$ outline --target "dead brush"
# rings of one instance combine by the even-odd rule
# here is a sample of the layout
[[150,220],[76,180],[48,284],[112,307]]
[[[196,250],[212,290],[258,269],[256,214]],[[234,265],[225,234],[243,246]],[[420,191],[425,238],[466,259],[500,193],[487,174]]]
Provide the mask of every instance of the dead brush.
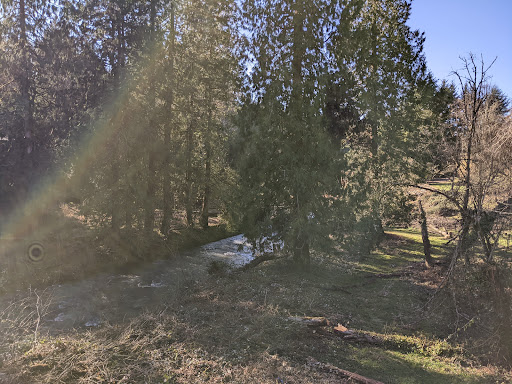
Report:
[[146,378],[158,376],[159,372],[165,371],[165,364],[169,362],[169,355],[173,351],[167,346],[171,344],[172,331],[172,319],[161,312],[142,315],[124,327],[107,325],[103,328],[98,330],[82,332],[78,331],[59,338],[53,339],[46,343],[39,343],[22,356],[18,362],[19,366],[11,366],[9,370],[15,382],[24,383],[32,379],[37,378],[36,382],[47,383],[70,382],[111,382],[122,383],[143,382]]
[[13,357],[19,353],[27,350],[38,341],[40,334],[40,326],[43,319],[48,313],[53,297],[51,290],[45,290],[40,292],[31,289],[22,296],[15,297],[8,302],[0,313],[0,358]]

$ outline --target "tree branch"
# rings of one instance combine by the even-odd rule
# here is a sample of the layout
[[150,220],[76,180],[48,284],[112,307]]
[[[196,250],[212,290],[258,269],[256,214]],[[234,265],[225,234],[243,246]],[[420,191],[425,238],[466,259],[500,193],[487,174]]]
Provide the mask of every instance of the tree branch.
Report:
[[439,190],[423,186],[412,184],[407,185],[407,186],[424,190],[439,194],[443,196],[451,202],[455,204],[459,210],[460,211],[462,211],[462,208],[458,201],[452,196],[449,195]]

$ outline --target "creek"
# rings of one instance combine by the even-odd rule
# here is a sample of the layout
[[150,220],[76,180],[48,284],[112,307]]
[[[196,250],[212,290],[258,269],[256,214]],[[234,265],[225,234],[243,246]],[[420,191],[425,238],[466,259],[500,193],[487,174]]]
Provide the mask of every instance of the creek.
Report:
[[113,324],[128,320],[146,311],[160,308],[182,295],[207,274],[208,268],[214,260],[221,261],[238,268],[252,260],[252,251],[242,234],[202,246],[169,259],[160,260],[132,268],[129,272],[101,274],[83,280],[52,286],[46,289],[45,294],[46,300],[51,300],[42,318],[40,329],[47,330],[51,333],[58,333],[70,329],[86,327],[97,327],[107,323]]

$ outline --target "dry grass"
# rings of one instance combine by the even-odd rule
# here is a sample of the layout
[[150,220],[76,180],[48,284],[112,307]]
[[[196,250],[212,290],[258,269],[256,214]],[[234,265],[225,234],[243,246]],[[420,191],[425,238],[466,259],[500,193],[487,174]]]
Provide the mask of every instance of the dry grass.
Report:
[[[204,276],[182,287],[173,300],[168,302],[162,297],[162,310],[140,316],[128,324],[105,325],[95,330],[79,330],[40,341],[25,353],[6,360],[1,370],[9,374],[6,383],[267,383],[338,383],[349,382],[335,371],[320,368],[330,365],[388,383],[458,383],[507,382],[511,377],[494,366],[482,366],[460,346],[443,341],[449,330],[433,328],[434,320],[425,316],[423,305],[435,286],[424,283],[430,277],[421,266],[421,255],[414,231],[397,231],[380,249],[361,259],[345,254],[314,254],[314,267],[307,275],[297,270],[286,260],[267,262],[247,271]],[[334,334],[331,327],[312,328],[289,319],[298,316],[324,316],[333,324],[340,323],[361,333],[374,336],[380,342],[372,343],[345,340]],[[408,273],[388,278],[379,276],[404,271]],[[441,258],[442,248],[434,246],[435,256]]]
[[5,303],[4,307],[0,312],[0,344],[0,362],[5,359],[10,359],[29,349],[38,343],[40,339],[40,326],[42,321],[47,314],[52,300],[52,295],[50,290],[39,291],[30,289],[27,293],[14,295],[9,302]]
[[165,313],[145,314],[126,326],[108,326],[99,331],[57,338],[50,342],[40,343],[14,363],[11,372],[20,369],[9,378],[11,383],[68,383],[72,382],[91,383],[149,383],[222,383],[226,382],[245,383],[265,383],[288,382],[291,376],[294,383],[312,383],[316,382],[331,383],[350,382],[341,380],[335,375],[325,375],[308,366],[298,366],[292,361],[264,351],[250,356],[251,363],[246,362],[250,357],[243,351],[234,358],[226,358],[215,353],[212,347],[205,348],[191,341],[198,330],[193,325],[182,322],[174,316]]

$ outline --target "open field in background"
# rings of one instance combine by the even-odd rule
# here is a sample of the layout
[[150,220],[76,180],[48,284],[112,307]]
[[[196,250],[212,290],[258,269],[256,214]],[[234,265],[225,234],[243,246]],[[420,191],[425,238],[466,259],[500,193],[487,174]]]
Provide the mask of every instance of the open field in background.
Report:
[[[79,330],[51,337],[40,335],[36,344],[26,343],[22,354],[4,360],[1,371],[11,376],[3,376],[7,383],[105,382],[190,383],[330,383],[351,382],[332,366],[387,383],[484,383],[509,382],[512,378],[495,366],[483,364],[450,337],[455,332],[452,312],[448,307],[441,312],[424,304],[442,279],[441,265],[428,272],[423,266],[421,236],[416,229],[388,229],[383,245],[369,255],[357,257],[340,251],[334,254],[314,254],[312,271],[308,274],[299,273],[285,260],[267,262],[245,272],[213,267],[210,275],[197,276],[182,284],[182,292],[167,300],[163,297],[160,311],[146,314],[127,324],[108,324],[93,330]],[[449,252],[442,237],[431,236],[434,257],[439,260]],[[321,316],[329,322],[321,326],[309,327],[296,319]],[[362,337],[353,339],[341,337],[334,329],[339,323]],[[442,297],[436,305],[445,304]]]

